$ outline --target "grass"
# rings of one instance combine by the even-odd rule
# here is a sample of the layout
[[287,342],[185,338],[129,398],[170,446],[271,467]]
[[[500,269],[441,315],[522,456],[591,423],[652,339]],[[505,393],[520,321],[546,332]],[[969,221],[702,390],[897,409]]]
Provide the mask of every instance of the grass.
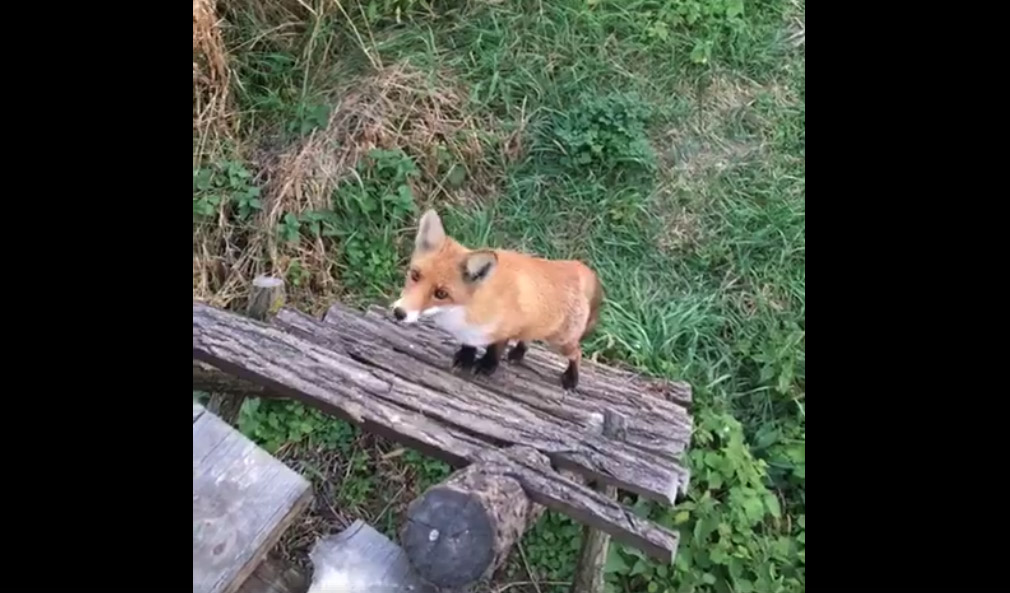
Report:
[[[293,304],[317,313],[333,298],[356,304],[388,301],[398,288],[416,214],[429,204],[439,207],[449,232],[466,244],[503,246],[586,260],[601,274],[609,296],[597,334],[584,346],[588,356],[691,382],[696,392],[696,427],[690,457],[693,484],[686,500],[672,510],[628,499],[638,511],[681,531],[681,546],[673,566],[660,565],[615,545],[608,561],[608,586],[614,591],[801,591],[805,589],[805,73],[803,3],[786,0],[496,1],[461,5],[413,0],[353,2],[257,0],[239,5],[223,1],[214,8],[198,2],[194,15],[194,296],[225,307],[239,301],[255,273],[284,274]],[[392,535],[407,502],[449,471],[445,466],[289,402],[247,403],[240,427],[313,480],[319,494],[313,510],[280,545],[297,561],[315,535],[363,516]],[[565,517],[548,512],[488,587],[513,591],[566,591],[582,531]]]

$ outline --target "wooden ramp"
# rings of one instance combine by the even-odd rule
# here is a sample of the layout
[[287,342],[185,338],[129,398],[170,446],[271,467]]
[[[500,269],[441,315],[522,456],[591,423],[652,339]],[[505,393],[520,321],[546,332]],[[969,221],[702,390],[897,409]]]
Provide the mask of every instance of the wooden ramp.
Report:
[[[274,395],[294,398],[355,423],[367,430],[400,442],[459,467],[478,461],[508,468],[507,474],[519,480],[530,500],[573,517],[663,561],[671,561],[677,547],[677,534],[639,517],[619,503],[585,484],[605,484],[671,505],[687,487],[688,473],[681,459],[691,436],[692,422],[687,409],[692,393],[686,384],[645,377],[583,360],[578,393],[565,393],[557,380],[566,363],[558,356],[538,346],[531,347],[521,365],[502,364],[491,378],[451,372],[452,355],[459,345],[432,326],[395,324],[376,309],[363,313],[335,304],[320,321],[290,309],[282,309],[269,325],[194,302],[194,359],[255,384]],[[603,435],[604,416],[620,415],[624,419],[621,439]],[[549,458],[552,468],[532,463],[513,446],[535,450]]]
[[193,593],[230,593],[236,591],[257,567],[292,519],[305,508],[311,497],[311,486],[305,479],[258,447],[237,431],[198,404],[193,405]]

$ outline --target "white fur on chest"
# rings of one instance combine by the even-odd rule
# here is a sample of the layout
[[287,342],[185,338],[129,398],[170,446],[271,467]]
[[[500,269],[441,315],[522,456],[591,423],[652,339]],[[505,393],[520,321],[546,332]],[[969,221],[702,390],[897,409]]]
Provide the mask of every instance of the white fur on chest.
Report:
[[466,320],[466,312],[463,306],[454,305],[454,306],[437,307],[429,309],[423,312],[423,316],[432,320],[436,325],[450,334],[461,343],[468,346],[481,347],[486,346],[491,343],[490,334],[493,327],[488,325],[478,325],[470,323]]

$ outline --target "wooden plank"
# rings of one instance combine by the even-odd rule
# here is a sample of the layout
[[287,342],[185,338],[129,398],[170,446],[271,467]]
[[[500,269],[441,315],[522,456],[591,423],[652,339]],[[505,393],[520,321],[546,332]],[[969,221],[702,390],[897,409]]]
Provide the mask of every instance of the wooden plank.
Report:
[[[502,364],[492,378],[474,377],[473,381],[487,388],[550,412],[552,405],[568,409],[577,408],[596,417],[595,424],[601,427],[603,414],[610,408],[628,419],[627,442],[677,459],[690,443],[693,421],[681,401],[691,399],[691,387],[684,383],[641,377],[584,359],[580,367],[579,389],[575,396],[566,392],[558,386],[558,376],[567,363],[562,357],[537,344],[529,346],[522,365]],[[377,309],[369,309],[365,316],[341,304],[334,304],[326,313],[323,322],[354,338],[370,336],[372,341],[385,343],[394,349],[438,368],[449,368],[458,343],[445,332],[426,321],[411,325],[397,324],[382,316]]]
[[207,364],[193,360],[193,389],[208,393],[229,394],[245,397],[262,397],[266,395],[262,387],[226,374]]
[[438,593],[435,588],[425,583],[417,576],[401,548],[363,521],[358,520],[342,532],[319,539],[309,554],[313,565],[313,579],[308,593],[375,593],[409,591],[417,593]]
[[212,413],[204,411],[194,423],[193,472],[193,593],[233,593],[246,580],[289,524],[305,508],[311,497],[310,483],[264,451]]
[[[357,424],[365,430],[399,442],[458,467],[487,455],[506,460],[497,449],[498,444],[485,441],[465,430],[445,425],[390,399],[374,394],[389,395],[397,386],[376,376],[375,371],[319,345],[269,326],[194,302],[194,357],[229,373],[254,382],[282,397],[290,397]],[[523,465],[520,459],[515,471],[531,499],[547,507],[568,514],[660,559],[669,562],[676,547],[676,533],[634,517],[629,509],[553,472]]]
[[200,416],[205,412],[205,408],[200,404],[194,400],[193,405],[193,422],[195,423]]
[[[633,405],[643,392],[670,403],[665,409],[671,410],[677,407],[684,409],[691,407],[693,397],[691,387],[688,383],[657,378],[599,363],[586,359],[580,363],[580,386],[583,374],[593,375],[596,382],[616,388],[616,393],[611,396],[601,393],[592,393],[592,398],[602,398],[611,408],[627,404]],[[534,353],[534,359],[541,361],[552,369],[552,373],[559,372],[564,369],[567,362],[562,356],[542,346],[531,344],[526,356]],[[394,324],[392,326],[413,332],[434,330],[439,342],[458,347],[457,343],[446,333],[433,324],[430,320],[422,320],[414,325]],[[388,311],[382,307],[373,305],[364,312],[364,317],[371,320],[389,323],[390,319]],[[340,311],[356,313],[354,309],[336,302],[325,315],[330,316],[332,311]]]
[[347,340],[331,327],[294,310],[282,310],[275,319],[277,326],[347,357],[385,384],[370,391],[375,395],[477,435],[489,441],[530,446],[545,452],[554,464],[664,503],[672,503],[681,484],[686,483],[687,471],[676,461],[651,451],[608,438],[503,395],[486,389],[468,380],[419,361],[407,355],[373,343],[374,339]]

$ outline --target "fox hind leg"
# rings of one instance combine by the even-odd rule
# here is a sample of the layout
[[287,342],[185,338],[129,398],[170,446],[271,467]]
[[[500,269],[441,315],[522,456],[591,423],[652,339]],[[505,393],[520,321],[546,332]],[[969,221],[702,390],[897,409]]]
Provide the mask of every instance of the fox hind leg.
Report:
[[560,349],[561,354],[567,358],[569,363],[561,378],[562,387],[566,390],[574,391],[577,387],[579,379],[579,367],[581,359],[581,348],[578,342],[562,345]]

